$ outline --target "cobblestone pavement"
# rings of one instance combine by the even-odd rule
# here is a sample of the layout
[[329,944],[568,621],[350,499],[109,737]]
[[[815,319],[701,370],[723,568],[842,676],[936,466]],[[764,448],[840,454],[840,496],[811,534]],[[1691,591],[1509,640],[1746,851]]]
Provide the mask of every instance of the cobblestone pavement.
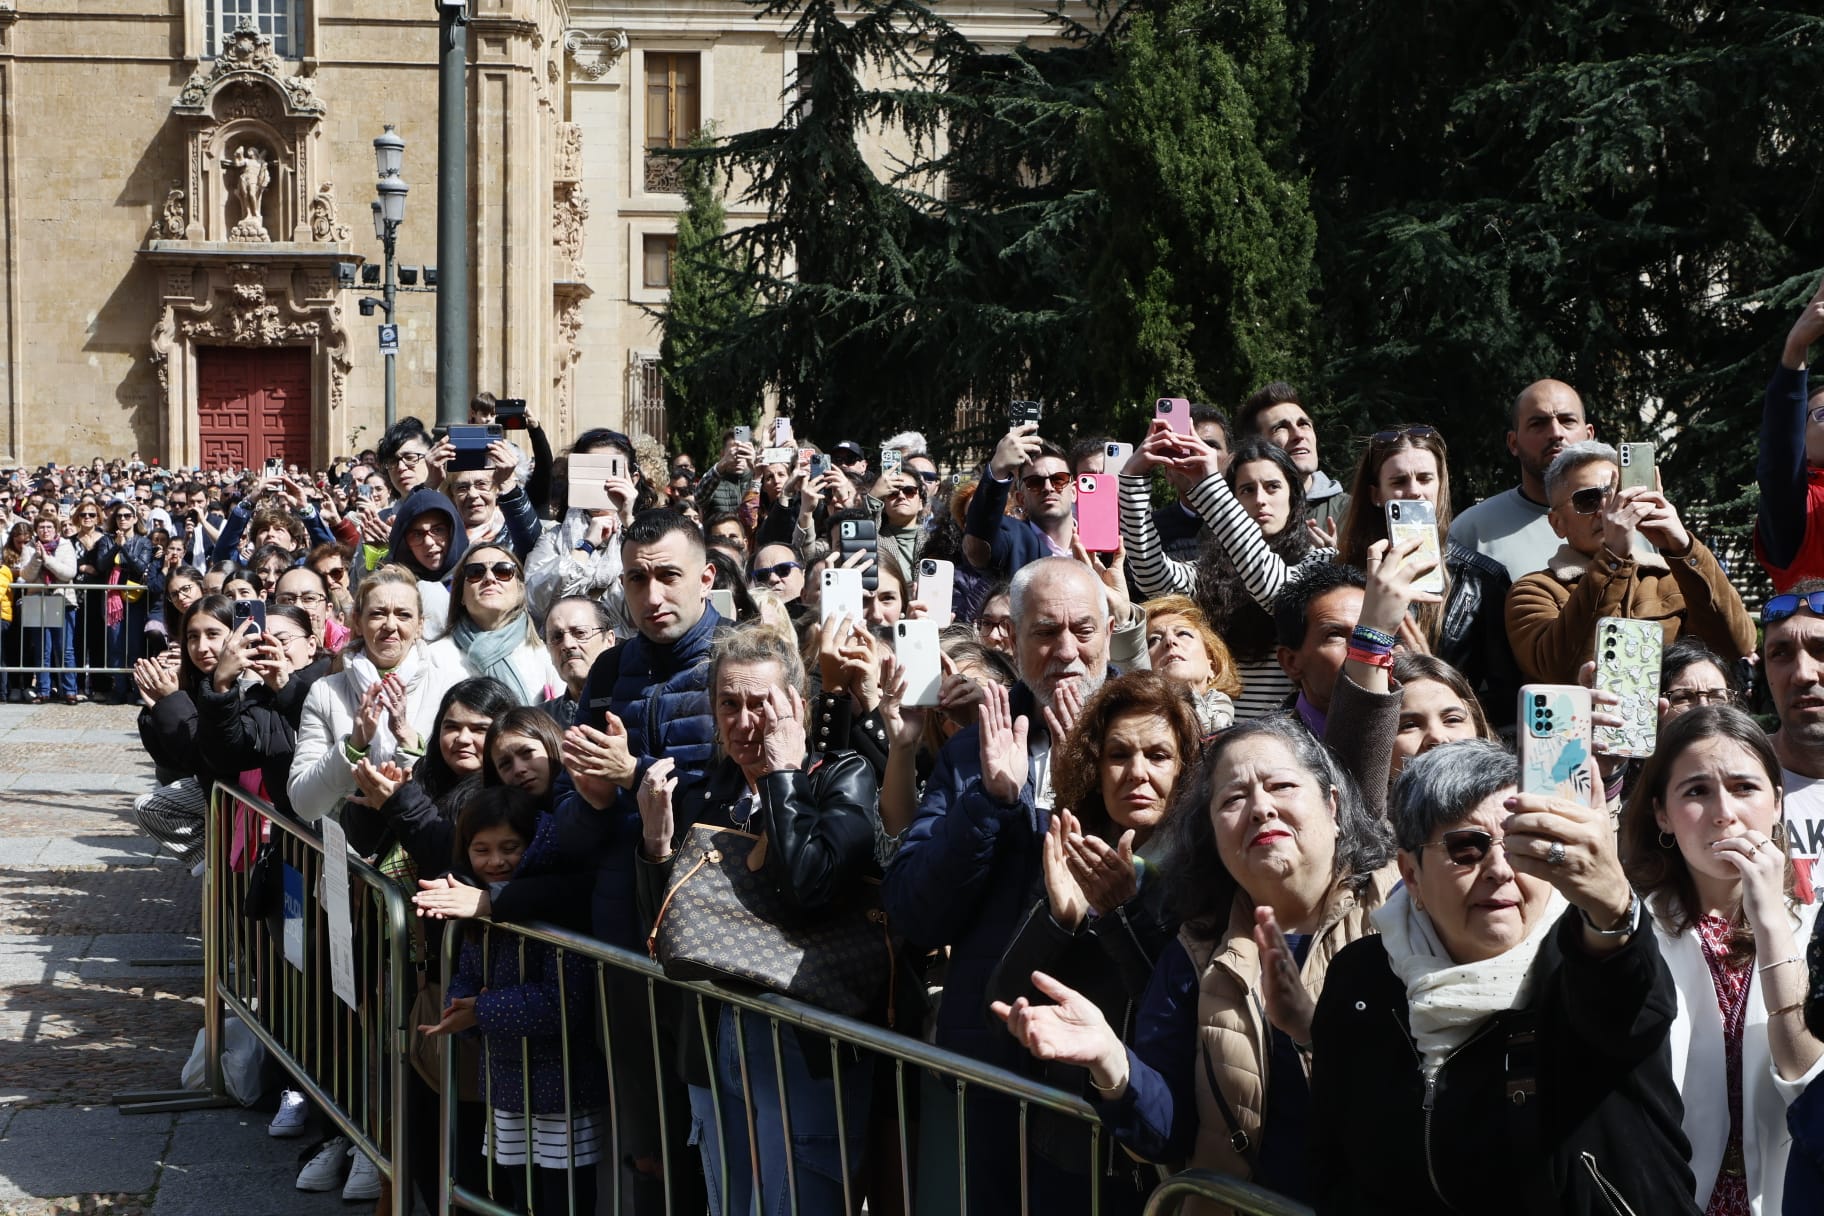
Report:
[[173,1090],[201,1021],[201,965],[145,965],[200,957],[200,882],[171,858],[160,857],[132,823],[132,798],[152,786],[152,770],[138,742],[133,707],[0,705],[0,1216],[90,1213],[138,1216],[240,1215],[371,1211],[371,1204],[343,1205],[335,1192],[305,1195],[292,1186],[301,1142],[267,1137],[268,1113],[233,1109],[125,1116],[110,1103],[122,1091]]

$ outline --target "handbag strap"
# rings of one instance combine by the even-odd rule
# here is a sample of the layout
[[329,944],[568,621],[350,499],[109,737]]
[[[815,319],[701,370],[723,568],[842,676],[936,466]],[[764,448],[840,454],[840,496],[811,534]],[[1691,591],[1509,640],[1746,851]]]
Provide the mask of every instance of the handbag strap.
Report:
[[1253,1145],[1248,1133],[1239,1126],[1238,1120],[1218,1081],[1211,1059],[1208,1045],[1206,1041],[1200,1048],[1200,1056],[1208,1086],[1223,1118],[1230,1130],[1229,1143],[1232,1149],[1240,1155],[1249,1170],[1251,1176],[1258,1176],[1258,1167],[1253,1151]]
[[685,873],[683,877],[671,885],[655,916],[653,925],[648,935],[647,946],[649,957],[657,960],[657,938],[667,912],[679,890],[700,870],[711,861],[719,858],[719,851],[712,848],[705,848],[696,863]]

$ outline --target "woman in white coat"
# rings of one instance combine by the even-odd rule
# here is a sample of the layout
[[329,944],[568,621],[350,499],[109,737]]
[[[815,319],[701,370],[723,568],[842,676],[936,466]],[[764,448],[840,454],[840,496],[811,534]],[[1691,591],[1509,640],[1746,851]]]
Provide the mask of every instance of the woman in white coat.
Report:
[[337,659],[337,666],[310,689],[303,710],[287,788],[294,812],[308,822],[336,813],[345,800],[359,795],[354,768],[363,757],[377,764],[390,760],[407,766],[421,756],[429,740],[438,707],[446,691],[469,674],[457,662],[438,663],[422,641],[423,609],[416,576],[403,566],[387,564],[364,576],[355,593],[352,622],[356,635]]
[[1786,1108],[1824,1068],[1824,1044],[1807,1032],[1802,1015],[1808,977],[1801,944],[1809,939],[1818,907],[1794,901],[1794,872],[1784,843],[1781,769],[1763,731],[1742,711],[1724,706],[1695,709],[1663,725],[1656,752],[1643,769],[1623,815],[1621,847],[1630,878],[1653,914],[1660,948],[1678,991],[1679,1008],[1671,1039],[1672,1066],[1681,1094],[1697,1199],[1709,1216],[1780,1216],[1789,1145]]
[[565,685],[527,611],[524,569],[510,549],[485,541],[471,547],[454,569],[455,587],[450,601],[447,633],[428,648],[434,664],[445,667],[460,666],[467,675],[492,677],[511,689],[521,705],[534,706],[564,691]]

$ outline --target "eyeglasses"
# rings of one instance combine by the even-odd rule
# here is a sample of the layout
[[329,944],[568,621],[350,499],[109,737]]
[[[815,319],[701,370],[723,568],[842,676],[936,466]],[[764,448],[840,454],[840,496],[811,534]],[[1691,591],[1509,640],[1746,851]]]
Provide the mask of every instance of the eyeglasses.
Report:
[[1824,423],[1824,405],[1811,408],[1808,412],[1809,420],[1814,423]]
[[293,634],[288,631],[284,633],[274,633],[268,630],[268,634],[283,647],[308,640],[308,634]]
[[1026,491],[1034,493],[1042,492],[1048,485],[1053,490],[1062,491],[1071,484],[1072,476],[1069,472],[1058,472],[1048,476],[1033,474],[1022,479],[1022,485]]
[[910,486],[899,486],[889,487],[884,496],[889,499],[908,498],[906,499],[919,498],[923,495],[919,486],[914,485]]
[[1455,865],[1465,867],[1473,866],[1481,863],[1495,844],[1504,844],[1504,837],[1498,838],[1485,831],[1477,829],[1457,829],[1444,832],[1439,841],[1426,842],[1420,850],[1442,846],[1449,861]]
[[580,628],[550,630],[546,641],[560,643],[570,640],[586,644],[594,638],[608,631],[602,627],[586,628]]
[[298,605],[311,606],[324,603],[328,600],[324,594],[314,592],[304,593],[282,593],[275,596],[275,604],[283,606],[288,605],[296,606]]
[[98,513],[93,511],[78,512],[75,518],[82,519],[93,519],[98,518]]
[[463,578],[470,583],[478,583],[491,574],[497,582],[509,582],[517,580],[519,576],[519,569],[513,562],[499,561],[492,563],[470,562],[462,567]]
[[385,462],[389,464],[415,466],[428,458],[428,452],[415,452],[401,451],[396,453]]
[[803,568],[801,564],[795,561],[786,561],[767,567],[755,567],[751,575],[755,579],[783,579],[788,577],[792,572]]
[[326,578],[333,582],[342,582],[348,577],[348,568],[344,565],[318,571]]
[[1814,615],[1824,615],[1824,591],[1813,591],[1804,595],[1786,594],[1773,596],[1764,603],[1761,615],[1761,624],[1766,625],[1778,622],[1794,615],[1802,604]]
[[1599,512],[1612,493],[1613,486],[1593,486],[1574,491],[1570,497],[1569,502],[1573,512],[1580,515],[1592,515]]
[[1012,624],[1010,616],[979,615],[974,622],[977,632],[983,634],[1005,631],[1010,633]]
[[1680,689],[1669,691],[1666,696],[1670,708],[1682,710],[1705,705],[1724,706],[1738,704],[1741,698],[1733,689]]
[[1431,426],[1415,425],[1393,430],[1378,431],[1370,436],[1370,445],[1375,448],[1385,448],[1397,446],[1405,439],[1422,440],[1439,437],[1441,433]]

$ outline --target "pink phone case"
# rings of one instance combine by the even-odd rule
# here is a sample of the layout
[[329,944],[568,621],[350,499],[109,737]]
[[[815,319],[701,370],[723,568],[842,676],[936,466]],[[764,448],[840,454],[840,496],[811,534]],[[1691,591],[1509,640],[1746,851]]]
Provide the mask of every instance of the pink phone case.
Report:
[[1193,431],[1190,402],[1183,398],[1162,398],[1156,400],[1156,418],[1165,421],[1172,431],[1189,436]]
[[1077,479],[1076,524],[1079,537],[1088,551],[1105,553],[1114,551],[1120,544],[1117,483],[1113,477],[1093,474],[1080,474]]

